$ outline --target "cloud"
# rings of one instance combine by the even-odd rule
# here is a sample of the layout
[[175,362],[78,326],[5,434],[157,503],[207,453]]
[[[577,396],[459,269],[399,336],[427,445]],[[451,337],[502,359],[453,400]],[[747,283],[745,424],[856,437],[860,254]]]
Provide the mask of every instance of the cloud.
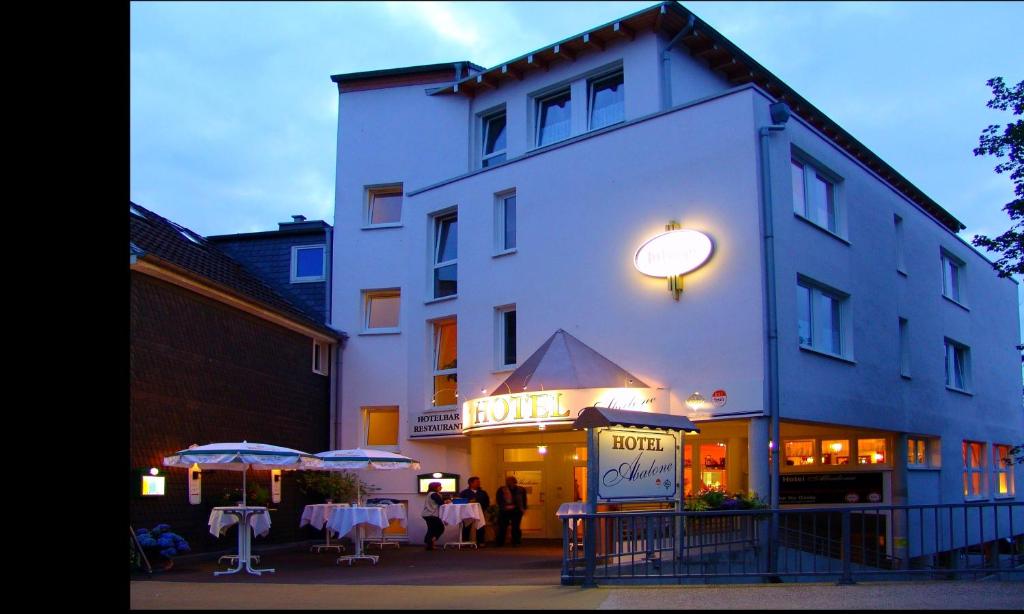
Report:
[[452,9],[451,3],[444,2],[426,1],[428,2],[387,2],[386,7],[391,15],[405,17],[421,21],[431,28],[438,36],[447,41],[452,42],[471,48],[475,47],[479,44],[481,37],[478,30],[467,18],[458,16]]

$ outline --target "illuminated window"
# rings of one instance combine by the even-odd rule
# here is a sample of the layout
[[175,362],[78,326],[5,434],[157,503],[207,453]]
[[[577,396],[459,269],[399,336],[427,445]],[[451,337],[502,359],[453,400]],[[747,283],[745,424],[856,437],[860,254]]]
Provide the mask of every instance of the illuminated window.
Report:
[[728,487],[727,478],[727,448],[725,443],[700,444],[699,448],[700,468],[700,484],[702,489],[724,490]]
[[848,440],[823,440],[821,443],[821,451],[822,463],[825,465],[846,465],[850,464],[850,449]]
[[784,441],[784,460],[786,466],[795,466],[810,465],[814,464],[815,452],[814,454],[815,440],[811,439],[806,439],[802,440],[794,440]]
[[684,467],[683,471],[684,481],[684,496],[691,496],[695,494],[693,491],[692,474],[692,468],[693,446],[689,444],[684,444]]
[[566,139],[571,135],[571,95],[568,88],[557,93],[541,99],[537,100],[537,133],[536,138],[537,146],[540,147]]
[[821,170],[804,161],[793,158],[791,162],[791,169],[793,192],[793,204],[795,213],[813,223],[835,234],[840,234],[838,210],[836,195],[836,183]]
[[432,405],[437,407],[456,406],[458,402],[457,383],[457,330],[456,319],[436,321],[433,326],[434,330],[433,375],[433,388]]
[[514,368],[517,363],[516,338],[516,305],[496,308],[497,330],[497,365],[499,369]]
[[517,247],[517,200],[515,192],[511,191],[496,195],[495,202],[495,251],[497,255],[515,251]]
[[1012,469],[1012,465],[1006,462],[1010,455],[1011,446],[1002,444],[993,444],[993,463],[995,495],[999,497],[1006,496],[1012,496],[1015,494],[1014,485],[1014,473]]
[[397,447],[399,438],[399,407],[393,407],[369,408],[363,408],[364,421],[363,426],[363,444],[369,447]]
[[434,217],[434,254],[433,277],[433,298],[440,298],[457,294],[457,215],[453,213]]
[[326,257],[325,245],[311,245],[309,246],[293,246],[291,256],[291,266],[290,283],[296,283],[325,281]]
[[328,348],[329,346],[314,339],[313,346],[312,368],[313,372],[322,375],[329,375],[329,357]]
[[942,291],[944,296],[956,302],[961,303],[963,276],[964,262],[955,257],[943,250],[941,253],[942,273]]
[[399,332],[400,300],[400,290],[386,290],[364,291],[364,332]]
[[594,130],[624,121],[625,117],[624,106],[624,82],[622,71],[612,75],[593,80],[588,85],[589,112],[590,110],[589,125],[590,129]]
[[827,289],[803,278],[799,278],[797,287],[798,317],[798,337],[800,346],[843,357],[848,353],[844,342],[843,325],[843,313],[848,296]]
[[501,111],[484,117],[482,121],[482,141],[483,145],[482,158],[482,167],[488,167],[506,160],[506,115],[503,108]]
[[984,443],[977,442],[963,441],[962,446],[963,472],[963,486],[965,498],[978,498],[985,497],[986,492],[985,483],[985,462]]
[[915,438],[908,438],[907,443],[907,462],[908,466],[916,466],[920,467],[927,466],[928,462],[927,455],[927,443],[925,439]]
[[403,185],[398,183],[393,185],[367,188],[367,203],[365,225],[370,226],[394,226],[401,224],[401,219],[403,196]]
[[886,440],[883,438],[873,438],[869,439],[857,439],[857,454],[858,464],[886,464],[888,461],[888,456],[886,450]]
[[945,338],[945,365],[946,387],[961,391],[968,391],[970,383],[970,377],[969,366],[970,362],[969,350],[967,346]]
[[540,453],[536,446],[521,448],[507,448],[503,449],[502,456],[503,462],[509,463],[524,462],[540,462],[544,461],[544,455]]

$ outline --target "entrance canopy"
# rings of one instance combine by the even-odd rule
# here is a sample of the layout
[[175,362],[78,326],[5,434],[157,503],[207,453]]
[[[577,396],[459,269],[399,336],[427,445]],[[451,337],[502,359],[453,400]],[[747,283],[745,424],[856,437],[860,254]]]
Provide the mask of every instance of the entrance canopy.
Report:
[[686,416],[641,412],[603,407],[587,407],[582,409],[573,424],[574,429],[614,426],[679,430],[693,432],[701,432]]
[[648,388],[647,384],[562,329],[558,330],[549,338],[501,384],[492,392],[491,396],[527,391],[603,388]]

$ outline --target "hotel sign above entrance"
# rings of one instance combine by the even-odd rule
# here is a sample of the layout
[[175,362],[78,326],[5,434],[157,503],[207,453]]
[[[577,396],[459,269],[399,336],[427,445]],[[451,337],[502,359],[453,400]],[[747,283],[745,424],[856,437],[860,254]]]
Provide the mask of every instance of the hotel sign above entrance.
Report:
[[589,406],[655,412],[656,390],[648,388],[589,388],[526,392],[477,398],[464,402],[462,414],[462,432],[466,434],[496,430],[529,427],[542,427],[572,424],[581,409]]

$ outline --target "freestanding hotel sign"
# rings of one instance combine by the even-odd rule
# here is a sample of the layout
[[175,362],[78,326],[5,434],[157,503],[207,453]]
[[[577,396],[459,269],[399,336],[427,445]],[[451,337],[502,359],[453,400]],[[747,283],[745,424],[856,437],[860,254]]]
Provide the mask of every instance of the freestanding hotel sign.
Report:
[[677,476],[677,433],[656,431],[644,429],[607,428],[598,432],[598,498],[605,501],[658,499],[671,500],[675,498],[678,489]]

